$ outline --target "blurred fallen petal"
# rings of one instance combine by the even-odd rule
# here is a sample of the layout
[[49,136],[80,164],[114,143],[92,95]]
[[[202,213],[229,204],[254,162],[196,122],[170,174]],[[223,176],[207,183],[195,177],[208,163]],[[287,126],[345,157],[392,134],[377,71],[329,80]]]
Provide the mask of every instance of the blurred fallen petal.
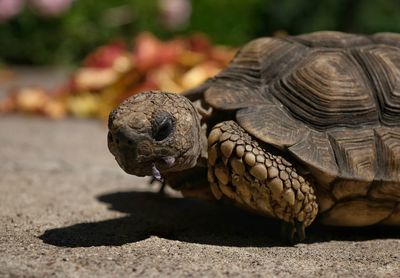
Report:
[[236,50],[233,50],[223,46],[217,46],[212,49],[210,53],[210,59],[219,63],[223,66],[224,66],[230,62],[232,60],[236,53]]
[[188,39],[190,46],[190,50],[194,52],[206,53],[210,52],[213,48],[214,47],[210,42],[207,36],[201,33],[196,33],[198,34],[195,34]]
[[133,64],[132,57],[127,55],[122,55],[118,57],[113,61],[112,68],[115,72],[120,73],[124,73],[128,71],[132,68]]
[[23,112],[32,113],[41,111],[48,101],[49,97],[43,89],[37,88],[25,88],[18,91],[18,92],[16,96],[16,109]]
[[95,116],[97,113],[99,105],[98,97],[92,94],[88,93],[85,93],[75,96],[69,98],[67,102],[67,107],[68,111],[72,113],[74,116],[79,117],[86,117]]
[[204,61],[207,58],[205,54],[204,53],[189,51],[184,51],[179,57],[178,59],[179,63],[187,67],[192,67],[197,65]]
[[4,98],[0,100],[0,113],[9,113],[14,112],[17,110],[16,105],[16,99],[15,95],[9,95]]
[[84,59],[83,64],[85,67],[94,68],[108,68],[113,67],[115,60],[120,57],[129,55],[129,52],[127,51],[125,43],[121,41],[117,40],[111,43],[100,47],[96,49],[91,53]]
[[204,63],[199,65],[193,68],[188,71],[182,76],[180,84],[184,90],[190,89],[199,85],[211,77],[214,76],[221,70],[215,62],[206,62]]
[[7,97],[0,101],[0,113],[17,112],[26,112],[38,114],[53,118],[62,118],[68,115],[79,117],[94,117],[106,119],[110,111],[123,100],[142,91],[153,90],[160,90],[178,93],[196,86],[218,73],[232,58],[236,51],[231,48],[212,45],[205,35],[198,34],[185,38],[179,37],[165,41],[161,41],[150,33],[142,33],[135,38],[132,52],[128,51],[125,44],[118,40],[99,47],[86,57],[81,68],[79,68],[63,86],[51,91],[38,88],[26,88],[11,92]]
[[155,80],[149,75],[147,75],[145,80],[141,82],[136,84],[132,84],[132,86],[125,91],[116,96],[115,101],[115,105],[119,104],[121,102],[127,98],[138,93],[145,91],[153,90],[157,90],[160,89]]
[[75,77],[75,81],[76,89],[80,91],[93,90],[98,90],[105,87],[110,85],[117,80],[118,75],[113,69],[105,68],[82,68],[77,71]]
[[55,100],[51,100],[47,102],[43,109],[43,111],[44,115],[54,119],[59,119],[63,118],[67,116],[67,112],[65,104],[61,101]]
[[153,67],[157,62],[157,58],[160,47],[160,41],[153,36],[152,34],[148,33],[143,33],[135,38],[134,44],[135,46],[133,51],[134,55],[135,66],[136,66],[138,70],[144,72],[148,70]]
[[180,74],[179,74],[177,68],[171,65],[165,65],[165,66],[153,71],[151,74],[160,90],[170,92],[180,92],[182,91],[182,87],[175,81]]
[[155,37],[149,33],[141,33],[135,40],[135,46],[133,51],[134,55],[135,65],[140,72],[145,72],[151,69],[159,66],[165,64],[171,64],[176,63],[180,54],[184,51],[185,47],[185,41],[181,39],[174,39],[167,42],[162,42]]

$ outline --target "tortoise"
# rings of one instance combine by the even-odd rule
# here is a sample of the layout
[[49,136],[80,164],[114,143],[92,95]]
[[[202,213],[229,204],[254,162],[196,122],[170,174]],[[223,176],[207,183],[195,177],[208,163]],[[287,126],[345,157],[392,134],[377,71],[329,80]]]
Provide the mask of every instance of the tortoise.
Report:
[[400,225],[400,34],[382,33],[371,35],[360,35],[329,31],[313,33],[282,38],[265,37],[253,40],[240,49],[228,66],[218,74],[201,85],[180,95],[164,92],[150,91],[128,98],[110,113],[109,120],[108,146],[121,168],[131,175],[160,177],[173,188],[182,191],[183,195],[229,201],[245,209],[282,220],[283,238],[291,242],[299,242],[305,238],[305,230],[318,216],[321,223],[336,226]]

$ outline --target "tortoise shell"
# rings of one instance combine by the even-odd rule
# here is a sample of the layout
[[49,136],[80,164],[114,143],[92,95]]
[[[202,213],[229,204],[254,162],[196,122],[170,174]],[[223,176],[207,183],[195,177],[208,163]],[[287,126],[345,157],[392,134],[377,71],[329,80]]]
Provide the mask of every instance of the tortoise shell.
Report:
[[[374,224],[383,220],[387,224],[400,224],[400,115],[400,34],[382,33],[369,36],[354,35],[337,32],[317,32],[311,34],[282,38],[260,38],[249,43],[240,50],[229,66],[208,84],[204,94],[205,101],[219,113],[223,111],[236,111],[236,121],[250,134],[259,140],[271,145],[292,157],[310,171],[316,183],[320,212],[328,212],[335,206],[335,213],[327,213],[324,222],[328,224],[359,226]],[[348,209],[362,211],[367,215],[357,218],[345,216]]]

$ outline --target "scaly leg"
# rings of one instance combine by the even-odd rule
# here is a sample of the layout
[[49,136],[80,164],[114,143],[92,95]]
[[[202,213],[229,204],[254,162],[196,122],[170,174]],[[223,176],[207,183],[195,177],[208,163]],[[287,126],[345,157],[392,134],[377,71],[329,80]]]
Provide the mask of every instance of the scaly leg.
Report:
[[279,155],[275,155],[260,147],[255,140],[233,121],[228,121],[217,124],[211,131],[208,138],[208,180],[214,195],[218,200],[224,195],[237,204],[262,214],[283,220],[287,224],[283,225],[282,231],[285,242],[295,243],[301,241],[305,238],[304,228],[310,225],[317,215],[318,207],[314,190],[309,181],[299,174],[294,164]]

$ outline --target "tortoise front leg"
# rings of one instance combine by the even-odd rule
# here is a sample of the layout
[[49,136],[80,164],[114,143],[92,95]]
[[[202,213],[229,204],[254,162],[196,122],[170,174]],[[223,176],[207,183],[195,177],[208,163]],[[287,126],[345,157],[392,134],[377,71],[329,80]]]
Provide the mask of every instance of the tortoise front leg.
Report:
[[284,221],[283,229],[284,233],[283,237],[293,243],[304,239],[304,228],[310,225],[316,217],[318,210],[313,188],[308,180],[299,174],[295,166],[280,155],[276,155],[261,147],[255,140],[233,121],[225,121],[214,126],[208,137],[208,179],[214,196],[218,199],[225,196],[240,205],[262,214],[280,219]]

